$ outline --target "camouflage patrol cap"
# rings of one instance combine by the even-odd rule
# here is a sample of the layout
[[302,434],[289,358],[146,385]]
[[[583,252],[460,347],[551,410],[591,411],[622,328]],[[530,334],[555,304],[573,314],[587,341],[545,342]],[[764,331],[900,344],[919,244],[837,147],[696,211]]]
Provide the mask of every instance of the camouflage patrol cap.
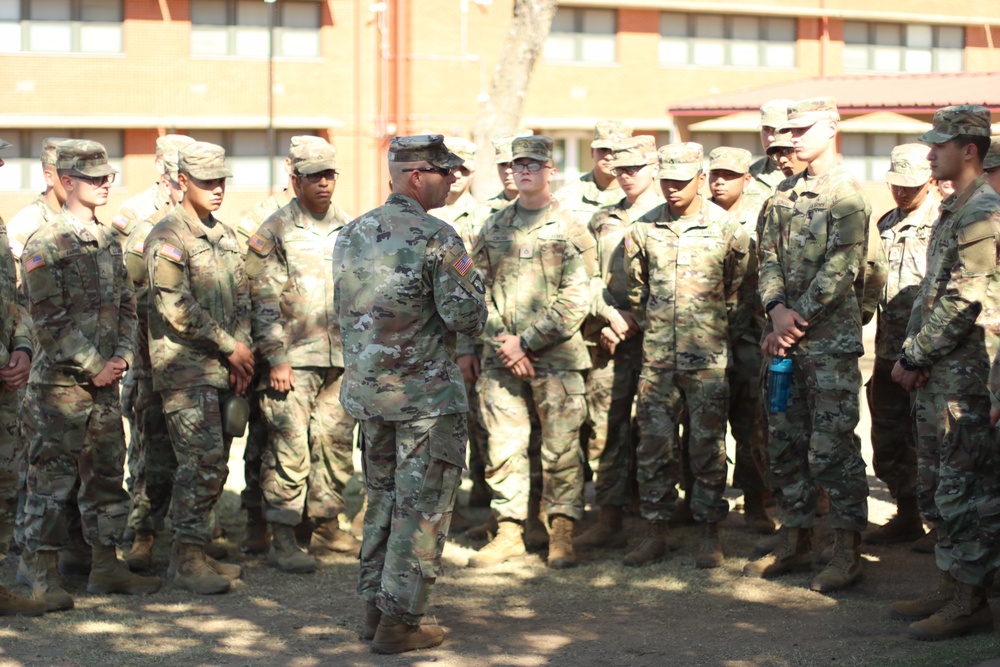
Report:
[[156,151],[157,169],[160,174],[167,174],[176,178],[178,161],[178,152],[181,147],[196,141],[191,137],[186,135],[168,134],[157,138],[156,143]]
[[601,120],[596,123],[595,128],[593,141],[591,143],[591,148],[609,148],[613,149],[616,144],[623,139],[632,136],[633,130],[620,121],[614,120]]
[[653,164],[658,162],[655,139],[652,135],[637,135],[630,137],[624,138],[614,146],[611,163],[612,168]]
[[298,135],[291,137],[288,157],[291,158],[293,152],[298,146],[310,144],[328,144],[332,146],[332,143],[328,142],[324,139],[320,137],[312,135]]
[[457,137],[445,137],[445,144],[448,149],[464,161],[462,166],[470,171],[475,171],[475,162],[477,151],[477,145],[473,142],[463,138]]
[[526,137],[519,137],[512,142],[512,159],[527,158],[537,160],[543,162],[547,162],[552,158],[553,142],[552,138],[542,135],[534,135]]
[[40,158],[42,164],[47,165],[56,166],[58,161],[57,156],[58,145],[64,142],[72,141],[72,139],[60,137],[51,137],[43,139],[42,148]]
[[891,185],[910,187],[925,185],[931,176],[930,164],[927,158],[928,150],[926,145],[914,143],[895,146],[890,155],[890,168],[885,177],[887,183]]
[[494,162],[496,164],[500,164],[512,162],[512,144],[515,139],[521,137],[532,136],[531,132],[523,132],[521,133],[501,134],[493,137],[491,141],[496,152],[496,156]]
[[723,146],[713,149],[709,155],[709,170],[724,170],[733,172],[739,174],[745,174],[749,172],[752,156],[749,151],[741,148]]
[[232,173],[225,164],[225,150],[220,146],[206,142],[196,141],[180,148],[178,170],[200,180],[209,180],[232,177]]
[[109,165],[107,152],[103,145],[97,142],[88,140],[69,140],[58,144],[57,153],[57,169],[88,177],[98,177],[118,173],[115,169]]
[[0,150],[10,147],[12,144],[0,138]]
[[421,135],[398,137],[392,137],[388,154],[388,162],[395,162],[404,163],[425,161],[436,167],[448,169],[453,169],[462,165],[462,159],[447,149],[442,135],[437,134],[433,135]]
[[299,174],[308,175],[317,173],[336,168],[336,152],[333,146],[324,140],[317,138],[318,141],[303,142],[292,146],[289,156],[293,170]]
[[984,170],[990,170],[1000,166],[1000,136],[993,136],[991,139],[991,145],[984,159],[983,166]]
[[774,142],[766,149],[766,153],[769,155],[781,149],[788,148],[793,148],[791,132],[787,130],[779,132],[776,132]]
[[658,154],[660,167],[659,179],[665,179],[683,181],[692,180],[703,168],[703,147],[699,144],[691,142],[664,145],[659,149]]
[[760,121],[761,127],[771,127],[777,129],[783,127],[786,121],[789,107],[795,103],[794,100],[784,99],[775,99],[765,102],[760,108],[761,119]]
[[919,137],[919,141],[933,144],[947,142],[959,135],[965,135],[989,137],[991,130],[991,113],[986,107],[978,105],[957,105],[942,108],[935,112],[932,122],[933,128]]
[[836,105],[836,100],[832,97],[819,97],[798,101],[789,106],[787,119],[781,128],[775,129],[802,128],[808,127],[822,120],[830,120],[839,121],[840,117]]

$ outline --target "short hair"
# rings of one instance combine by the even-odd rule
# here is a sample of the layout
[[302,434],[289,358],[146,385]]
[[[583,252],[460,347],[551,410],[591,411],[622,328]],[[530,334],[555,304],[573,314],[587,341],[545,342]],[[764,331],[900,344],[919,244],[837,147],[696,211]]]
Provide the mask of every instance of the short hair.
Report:
[[990,147],[991,143],[990,137],[986,136],[960,134],[955,136],[954,140],[957,147],[962,148],[970,144],[974,145],[977,149],[977,155],[979,163],[982,163]]

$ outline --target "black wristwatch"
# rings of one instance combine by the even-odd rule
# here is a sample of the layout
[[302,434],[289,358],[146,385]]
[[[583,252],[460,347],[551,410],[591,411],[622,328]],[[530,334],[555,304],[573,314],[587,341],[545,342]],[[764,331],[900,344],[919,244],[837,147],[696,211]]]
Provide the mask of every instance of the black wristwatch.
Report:
[[920,367],[914,364],[903,354],[900,357],[899,361],[901,365],[905,370],[910,371],[916,371],[920,369]]
[[527,353],[531,351],[527,343],[523,337],[519,337],[519,343],[521,350]]
[[769,314],[771,310],[772,310],[778,305],[784,305],[784,302],[776,299],[769,302],[765,307],[765,313]]

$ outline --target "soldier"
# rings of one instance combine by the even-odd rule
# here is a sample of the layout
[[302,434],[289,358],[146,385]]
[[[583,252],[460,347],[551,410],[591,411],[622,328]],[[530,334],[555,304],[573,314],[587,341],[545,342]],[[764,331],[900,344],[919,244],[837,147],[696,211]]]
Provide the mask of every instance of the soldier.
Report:
[[663,202],[657,183],[659,164],[654,136],[642,135],[622,139],[613,149],[612,166],[624,197],[619,203],[600,209],[589,223],[589,231],[597,241],[596,250],[597,260],[592,277],[590,314],[583,327],[584,335],[594,344],[591,348],[592,368],[586,379],[588,438],[586,445],[591,468],[596,472],[595,500],[600,509],[597,524],[574,538],[574,548],[613,548],[626,546],[626,536],[623,526],[625,508],[630,505],[632,486],[631,464],[633,457],[632,412],[641,363],[642,339],[631,311],[626,276],[624,237],[632,222]]
[[66,192],[58,176],[56,167],[57,145],[70,139],[55,137],[51,137],[43,140],[40,159],[42,166],[43,176],[46,186],[45,191],[39,194],[32,203],[15,214],[7,226],[10,247],[15,259],[19,262],[27,239],[37,229],[60,212],[66,200]]
[[456,182],[452,185],[445,205],[430,212],[435,216],[449,223],[458,231],[467,247],[471,247],[477,230],[474,228],[484,215],[482,207],[470,193],[477,150],[476,144],[468,140],[457,137],[446,137],[445,142],[449,150],[463,159],[463,164],[454,171]]
[[768,158],[775,164],[785,178],[789,178],[803,171],[808,167],[808,163],[798,158],[795,152],[790,131],[784,130],[775,134],[775,138],[773,142],[767,149]]
[[875,475],[885,482],[897,505],[897,514],[882,527],[869,531],[864,537],[865,543],[888,544],[915,540],[923,536],[925,532],[917,503],[917,459],[911,397],[891,379],[892,367],[898,358],[906,335],[906,328],[917,292],[925,272],[927,248],[940,203],[935,188],[932,196],[931,169],[927,157],[927,147],[921,144],[905,144],[892,149],[886,180],[897,207],[889,211],[877,223],[880,239],[889,262],[888,286],[880,293],[873,374],[865,388],[871,417],[871,438]]
[[809,584],[813,591],[828,592],[856,583],[861,576],[860,531],[866,527],[868,489],[858,435],[854,433],[859,417],[858,393],[860,386],[859,356],[863,354],[861,305],[871,208],[859,185],[838,162],[836,145],[839,117],[833,98],[813,98],[791,105],[787,122],[797,157],[809,163],[808,169],[782,182],[765,210],[760,247],[759,293],[769,319],[761,349],[766,357],[791,357],[793,366],[787,411],[768,414],[768,452],[772,483],[780,488],[781,542],[771,554],[744,567],[744,576],[771,577],[811,566],[811,535],[819,486],[829,493],[835,539],[831,561]]
[[935,562],[941,571],[937,589],[923,598],[893,603],[893,618],[916,621],[909,626],[909,637],[920,640],[942,640],[969,633],[993,631],[993,620],[985,589],[992,583],[1000,554],[996,536],[1000,534],[1000,453],[1000,437],[992,424],[1000,414],[1000,403],[990,366],[996,357],[1000,340],[998,248],[1000,241],[1000,197],[990,186],[981,166],[990,145],[990,111],[979,105],[966,105],[941,108],[934,115],[932,128],[919,139],[931,146],[927,155],[933,178],[952,181],[956,192],[943,202],[931,236],[925,275],[915,299],[901,353],[891,376],[907,392],[917,389],[914,408],[918,463],[918,503],[939,533]]
[[456,333],[477,337],[484,327],[487,314],[481,295],[486,291],[457,233],[448,224],[425,213],[444,202],[462,159],[447,150],[441,135],[392,138],[388,156],[393,191],[384,205],[349,223],[341,232],[334,251],[334,298],[346,363],[341,392],[341,404],[360,424],[368,502],[361,559],[359,593],[366,603],[362,635],[377,653],[397,653],[440,645],[445,634],[440,627],[420,626],[435,579],[442,574],[441,555],[465,459],[467,395],[454,359]]
[[238,428],[228,416],[236,406],[234,399],[245,392],[253,372],[253,354],[250,348],[250,299],[239,246],[235,233],[212,215],[221,205],[229,172],[221,146],[196,141],[179,149],[178,178],[184,201],[152,229],[143,248],[149,280],[148,305],[149,348],[154,391],[160,392],[165,420],[177,462],[171,497],[170,519],[175,532],[168,575],[176,586],[201,594],[227,593],[231,580],[241,575],[237,565],[223,565],[205,555],[204,544],[211,540],[213,509],[224,487],[230,444]]
[[299,548],[292,529],[306,517],[315,525],[309,550],[316,555],[357,552],[360,545],[355,538],[339,529],[338,516],[344,509],[343,489],[353,473],[352,459],[354,420],[342,409],[339,400],[344,360],[333,304],[333,276],[328,266],[337,237],[346,220],[332,203],[337,177],[335,149],[324,141],[295,146],[291,151],[292,178],[297,197],[266,219],[250,239],[246,267],[250,287],[255,348],[265,363],[260,389],[261,408],[270,433],[260,472],[265,501],[265,517],[270,523],[272,535],[268,563],[287,572],[313,572],[317,561]]
[[492,565],[523,554],[522,525],[529,517],[529,470],[528,453],[532,412],[540,422],[543,487],[541,496],[549,521],[548,566],[558,568],[572,567],[577,560],[572,545],[573,523],[582,517],[582,453],[578,433],[586,416],[584,372],[592,365],[579,329],[589,309],[589,273],[583,254],[595,246],[593,238],[551,195],[549,185],[554,173],[551,138],[540,135],[515,139],[512,145],[513,168],[519,192],[516,204],[492,215],[485,223],[474,253],[489,290],[487,298],[490,314],[486,330],[483,369],[477,384],[482,418],[489,440],[487,479],[493,493],[491,506],[500,523],[495,539],[469,559],[470,568]]
[[26,562],[31,565],[32,597],[44,601],[49,611],[73,608],[73,598],[64,590],[57,568],[57,550],[68,541],[65,506],[80,476],[78,498],[86,541],[92,546],[92,564],[87,590],[93,593],[147,594],[160,589],[160,579],[133,575],[117,557],[116,544],[124,529],[129,499],[123,488],[125,444],[117,382],[133,360],[137,322],[134,296],[122,258],[121,246],[110,229],[97,220],[94,209],[105,204],[116,172],[107,162],[107,152],[98,142],[81,140],[59,143],[56,169],[68,197],[62,212],[30,236],[22,256],[24,287],[36,345],[25,401],[24,431],[27,442],[29,463],[25,507]]
[[517,198],[518,194],[516,179],[512,170],[511,146],[514,139],[525,136],[531,136],[531,133],[515,133],[513,134],[502,134],[494,136],[491,141],[495,150],[495,162],[499,178],[503,186],[502,191],[493,197],[488,199],[484,203],[491,213],[505,208]]
[[772,195],[780,182],[788,177],[774,160],[770,159],[771,153],[770,149],[784,128],[789,106],[793,104],[793,100],[775,99],[764,103],[760,109],[761,116],[760,141],[766,155],[752,164],[749,171],[757,188],[766,198]]
[[112,220],[112,227],[122,242],[129,237],[136,225],[149,218],[169,203],[169,189],[164,183],[163,175],[165,174],[164,159],[164,150],[168,149],[168,142],[164,142],[162,136],[156,141],[155,158],[155,166],[158,176],[157,182],[145,190],[123,202],[118,211]]
[[705,182],[702,147],[694,142],[666,145],[659,150],[660,185],[667,202],[636,220],[624,241],[628,264],[628,285],[633,314],[643,332],[643,358],[638,390],[639,447],[636,454],[641,514],[647,525],[644,540],[623,558],[624,566],[637,566],[660,559],[669,553],[667,522],[676,505],[680,469],[677,433],[682,415],[687,414],[689,458],[694,480],[690,503],[694,519],[703,525],[696,565],[700,568],[721,567],[724,558],[717,524],[726,518],[729,507],[723,496],[726,479],[725,427],[728,395],[726,369],[732,332],[740,329],[739,293],[749,259],[750,238],[737,221],[697,193]]
[[1000,136],[995,136],[991,138],[991,145],[984,160],[983,167],[988,176],[989,181],[994,190],[1000,193]]
[[632,130],[619,121],[613,120],[601,120],[596,123],[590,153],[594,163],[594,168],[581,176],[578,180],[565,184],[555,195],[563,209],[579,217],[584,225],[600,207],[617,204],[623,197],[612,170],[611,163],[612,149],[617,142],[632,135]]

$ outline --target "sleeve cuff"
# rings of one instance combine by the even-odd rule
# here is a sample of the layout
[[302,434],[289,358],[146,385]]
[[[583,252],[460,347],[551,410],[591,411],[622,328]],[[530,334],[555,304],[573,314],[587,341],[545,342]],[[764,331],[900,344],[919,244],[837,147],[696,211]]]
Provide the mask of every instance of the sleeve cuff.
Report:
[[538,335],[537,331],[534,327],[530,327],[520,334],[520,338],[528,347],[531,352],[537,352],[546,346],[545,341]]
[[236,347],[236,339],[227,333],[222,332],[217,343],[220,351],[226,356],[232,354]]

